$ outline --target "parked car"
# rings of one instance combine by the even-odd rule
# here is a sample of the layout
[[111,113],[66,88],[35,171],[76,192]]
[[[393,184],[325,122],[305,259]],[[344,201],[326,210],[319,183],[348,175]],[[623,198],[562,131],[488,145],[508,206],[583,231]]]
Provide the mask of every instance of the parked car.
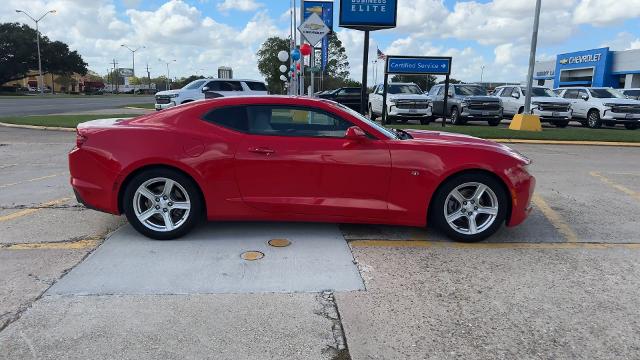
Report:
[[509,226],[519,225],[529,213],[535,179],[527,170],[530,160],[507,146],[470,136],[430,131],[387,129],[343,105],[328,100],[281,96],[247,96],[198,101],[161,112],[130,119],[102,119],[83,123],[78,126],[76,145],[69,155],[71,184],[78,200],[90,208],[114,214],[124,213],[133,227],[146,236],[157,239],[172,239],[186,234],[204,217],[210,220],[305,221],[389,224],[415,226],[436,225],[452,238],[461,241],[479,241],[491,235],[505,223]]
[[[428,98],[420,88],[419,86],[413,83],[388,83],[386,111],[386,123],[392,123],[396,120],[406,123],[409,119],[415,119],[419,120],[421,124],[428,124],[432,119],[432,115],[431,110],[428,105]],[[368,112],[372,120],[375,120],[378,116],[382,116],[383,108],[383,94],[384,84],[375,85],[373,92],[369,94],[368,105]]]
[[636,100],[640,100],[640,88],[628,88],[626,89],[622,89],[620,90],[622,94],[626,96],[627,98]]
[[603,87],[568,87],[562,89],[561,96],[571,102],[574,120],[580,121],[585,126],[592,128],[599,128],[604,124],[610,126],[614,126],[617,124],[623,124],[628,129],[632,130],[637,129],[640,125],[640,101],[636,100],[628,99],[615,89]]
[[429,93],[432,109],[434,116],[441,116],[444,114],[450,118],[453,125],[460,125],[464,124],[468,121],[487,121],[489,125],[494,126],[499,125],[503,117],[503,108],[499,97],[493,96],[488,96],[485,88],[479,85],[473,84],[450,84],[449,90],[446,113],[444,107],[444,84],[439,84],[432,87]]
[[177,90],[172,90],[160,91],[155,94],[155,110],[161,110],[166,109],[174,106],[187,103],[205,98],[205,92],[211,91],[224,96],[253,95],[264,95],[268,94],[266,86],[263,81],[239,79],[199,79],[193,81],[182,88]]
[[357,111],[360,111],[361,105],[361,87],[342,87],[325,93],[318,96],[321,98],[332,100],[342,104]]
[[[572,117],[571,110],[571,103],[567,100],[557,96],[554,92],[547,88],[536,86],[532,87],[531,107],[532,113],[538,115],[541,121],[548,122],[558,127],[564,128],[568,125]],[[525,99],[526,93],[526,87],[522,86],[501,86],[496,89],[495,95],[499,97],[502,101],[504,116],[513,116],[524,112]]]

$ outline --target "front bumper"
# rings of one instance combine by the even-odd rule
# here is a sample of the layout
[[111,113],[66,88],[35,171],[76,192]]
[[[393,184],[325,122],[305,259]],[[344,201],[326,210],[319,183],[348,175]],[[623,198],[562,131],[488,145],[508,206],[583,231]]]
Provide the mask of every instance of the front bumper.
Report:
[[169,108],[176,106],[176,105],[175,101],[170,101],[170,102],[165,104],[161,104],[155,103],[155,109],[157,110],[161,110]]
[[481,110],[465,108],[461,108],[460,116],[464,118],[475,119],[502,119],[503,115],[502,109],[496,110]]
[[614,120],[617,122],[628,122],[635,123],[640,122],[640,114],[626,113],[615,113],[610,110],[606,110],[602,113],[601,120]]
[[432,112],[430,107],[413,109],[409,109],[399,108],[395,105],[390,105],[387,112],[388,116],[395,117],[417,118],[428,117],[432,117]]
[[572,116],[572,112],[570,111],[564,111],[566,112],[558,111],[549,111],[536,109],[534,108],[532,113],[539,116],[541,120],[549,121],[554,120],[571,120]]

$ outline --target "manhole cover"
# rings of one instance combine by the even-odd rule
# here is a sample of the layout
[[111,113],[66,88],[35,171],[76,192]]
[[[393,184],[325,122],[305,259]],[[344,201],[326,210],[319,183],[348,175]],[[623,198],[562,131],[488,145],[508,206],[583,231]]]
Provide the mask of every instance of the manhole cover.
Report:
[[241,254],[241,258],[245,260],[250,261],[258,260],[264,257],[264,253],[257,251],[247,251]]
[[291,243],[289,240],[285,239],[272,239],[268,241],[268,243],[269,245],[275,247],[285,247],[290,245]]

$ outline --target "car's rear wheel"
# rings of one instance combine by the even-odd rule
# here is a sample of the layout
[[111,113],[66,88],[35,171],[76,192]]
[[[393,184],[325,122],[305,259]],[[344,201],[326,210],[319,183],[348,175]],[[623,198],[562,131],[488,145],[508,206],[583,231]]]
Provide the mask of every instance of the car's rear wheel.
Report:
[[472,242],[481,241],[496,232],[501,225],[505,222],[508,204],[507,195],[501,183],[488,174],[475,172],[462,174],[449,179],[438,191],[434,196],[433,205],[431,209],[432,221],[453,240],[465,242]]
[[193,180],[179,172],[171,169],[156,168],[144,171],[134,177],[129,183],[125,191],[123,202],[123,208],[128,220],[135,229],[144,235],[153,239],[164,240],[175,239],[188,233],[199,221],[202,217],[203,204],[198,188]]
[[423,117],[425,118],[420,118],[420,124],[423,125],[429,125],[432,120],[432,118],[430,117]]
[[369,104],[368,108],[369,112],[369,116],[370,120],[375,121],[377,117],[373,111],[372,108],[371,104]]
[[595,110],[591,110],[588,114],[587,119],[587,124],[589,128],[596,129],[600,128],[602,124],[600,117],[599,111]]

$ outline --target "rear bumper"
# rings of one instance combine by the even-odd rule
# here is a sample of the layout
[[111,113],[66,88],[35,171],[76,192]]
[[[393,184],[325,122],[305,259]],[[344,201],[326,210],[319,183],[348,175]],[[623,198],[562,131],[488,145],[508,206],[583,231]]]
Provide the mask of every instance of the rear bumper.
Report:
[[77,200],[88,208],[117,215],[119,212],[117,201],[117,189],[116,182],[118,170],[109,168],[110,164],[101,162],[91,151],[80,149],[76,147],[68,155],[70,175],[70,183]]

